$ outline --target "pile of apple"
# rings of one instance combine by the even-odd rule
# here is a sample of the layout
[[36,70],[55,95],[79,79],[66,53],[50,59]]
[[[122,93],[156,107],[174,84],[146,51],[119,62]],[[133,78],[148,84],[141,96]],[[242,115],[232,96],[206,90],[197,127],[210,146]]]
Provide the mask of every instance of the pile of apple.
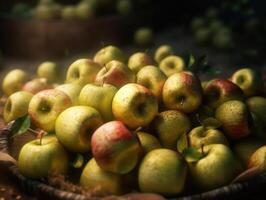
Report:
[[93,59],[78,59],[68,67],[65,84],[59,84],[60,71],[55,63],[45,62],[38,67],[37,78],[30,80],[27,73],[19,69],[12,70],[5,77],[2,84],[2,89],[8,97],[5,104],[3,115],[4,120],[7,124],[28,114],[32,123],[32,128],[49,134],[25,144],[19,153],[18,164],[19,171],[26,177],[36,179],[47,177],[51,173],[67,174],[72,166],[70,156],[74,154],[82,155],[88,162],[80,165],[80,185],[89,188],[99,187],[104,194],[118,195],[136,189],[142,192],[151,192],[169,196],[177,195],[192,187],[194,191],[205,191],[229,184],[245,170],[252,170],[261,173],[266,169],[266,146],[264,146],[266,137],[266,99],[262,96],[263,80],[257,72],[248,68],[244,68],[237,71],[228,79],[214,79],[207,82],[201,82],[193,72],[187,71],[186,64],[183,58],[174,54],[171,46],[163,45],[158,48],[153,56],[143,52],[134,53],[128,59],[120,49],[114,46],[106,46],[96,53]]

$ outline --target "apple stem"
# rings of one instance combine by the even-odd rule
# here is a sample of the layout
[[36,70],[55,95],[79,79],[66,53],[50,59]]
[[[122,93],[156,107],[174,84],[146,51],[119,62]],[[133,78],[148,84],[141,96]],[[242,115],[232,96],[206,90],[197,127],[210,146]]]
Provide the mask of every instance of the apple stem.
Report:
[[140,132],[139,131],[143,128],[141,127],[137,127],[139,128],[135,129],[134,133]]
[[[106,77],[103,77],[102,86],[103,88],[105,81]],[[106,68],[106,67],[105,66],[105,68]]]
[[41,130],[39,133],[40,141],[40,145],[42,145],[42,141],[43,137],[44,136],[46,132]]
[[204,155],[204,144],[201,144],[201,154]]

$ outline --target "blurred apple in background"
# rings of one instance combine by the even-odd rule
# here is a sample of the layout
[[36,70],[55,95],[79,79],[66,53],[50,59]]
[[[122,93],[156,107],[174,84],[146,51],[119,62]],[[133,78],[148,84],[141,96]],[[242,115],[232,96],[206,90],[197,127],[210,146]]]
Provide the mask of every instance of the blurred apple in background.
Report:
[[68,6],[64,6],[62,9],[61,16],[62,19],[67,20],[73,20],[77,19],[76,10],[75,6],[70,6],[69,4]]
[[166,57],[160,62],[159,67],[164,74],[169,77],[170,76],[178,72],[185,70],[185,65],[184,61],[181,57],[173,55],[171,55]]
[[40,78],[45,78],[49,83],[53,83],[61,81],[60,80],[60,72],[59,65],[57,63],[49,61],[47,61],[40,64],[37,69],[37,76]]
[[134,40],[135,44],[139,45],[140,46],[147,46],[151,44],[153,40],[154,36],[153,34],[153,30],[151,28],[147,27],[142,27],[138,29],[137,29],[134,34]]
[[135,74],[145,66],[149,65],[153,65],[154,63],[153,59],[146,53],[142,52],[139,52],[132,54],[129,58],[128,62],[128,66]]
[[95,11],[93,5],[89,3],[86,3],[81,1],[75,8],[76,17],[77,19],[86,20],[93,18],[95,14]]
[[133,10],[133,5],[131,1],[132,0],[118,0],[116,4],[116,9],[119,14],[124,15],[129,15]]

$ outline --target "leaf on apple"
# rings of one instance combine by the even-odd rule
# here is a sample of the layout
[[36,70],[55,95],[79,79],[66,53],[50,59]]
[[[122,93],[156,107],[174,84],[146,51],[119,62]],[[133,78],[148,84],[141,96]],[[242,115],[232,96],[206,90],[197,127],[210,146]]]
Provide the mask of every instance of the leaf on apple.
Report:
[[77,153],[75,157],[73,162],[71,163],[72,167],[77,168],[81,168],[82,167],[84,163],[84,159],[83,155],[82,155],[78,153]]
[[26,115],[20,118],[16,119],[11,128],[11,136],[13,137],[24,134],[24,132],[25,134],[30,127],[31,123],[31,121],[29,115]]
[[216,129],[222,126],[222,123],[215,118],[211,117],[208,118],[207,117],[204,121],[203,119],[202,126],[204,126],[204,128],[209,129]]
[[188,141],[187,134],[185,133],[181,135],[177,142],[177,148],[178,152],[183,153],[184,150],[188,148],[189,144],[188,146]]
[[199,161],[200,159],[204,157],[204,153],[203,155],[202,153],[198,151],[199,150],[193,147],[189,147],[185,149],[182,154],[183,154],[184,157],[186,161],[190,163]]

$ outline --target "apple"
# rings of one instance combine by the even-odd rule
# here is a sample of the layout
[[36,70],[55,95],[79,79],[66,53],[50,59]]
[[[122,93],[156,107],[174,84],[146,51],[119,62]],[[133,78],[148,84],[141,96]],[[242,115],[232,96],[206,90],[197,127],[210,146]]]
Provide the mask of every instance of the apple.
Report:
[[121,195],[123,191],[123,180],[121,175],[106,171],[101,168],[97,163],[94,158],[91,158],[84,168],[81,174],[80,181],[80,185],[87,188],[92,189],[97,189],[97,191],[103,194],[108,195]]
[[73,20],[77,18],[75,6],[65,6],[62,8],[61,17],[62,19],[67,20]]
[[82,89],[79,96],[79,101],[80,105],[84,105],[93,107],[94,108],[100,112],[102,117],[103,117],[104,121],[109,121],[114,120],[114,117],[112,111],[112,104],[113,98],[116,93],[118,90],[115,86],[108,84],[98,85],[100,84],[86,84]]
[[59,114],[64,110],[72,105],[71,99],[68,96],[68,95],[63,92],[59,90],[54,89],[50,89],[48,90],[44,90],[34,95],[31,100],[29,105],[28,112],[34,125],[39,128],[45,131],[50,132],[48,131],[53,131],[55,127],[55,121]]
[[100,113],[95,109],[91,107],[87,106],[75,106],[68,108],[62,112],[57,118],[55,124],[55,129],[56,135],[61,144],[67,149],[73,152],[79,152],[81,153],[90,151],[91,147],[91,136],[95,130],[103,124],[103,122]]
[[244,96],[242,90],[237,85],[230,81],[225,79],[214,79],[208,83],[204,91],[205,100],[207,105],[213,108],[217,108],[218,106],[224,102],[231,100],[238,100],[242,101],[244,98]]
[[155,149],[146,154],[140,164],[138,175],[139,188],[143,192],[156,193],[164,195],[175,195],[180,193],[183,191],[187,175],[187,166],[182,157],[178,152],[172,150],[166,149],[160,148],[162,149]]
[[204,18],[200,17],[196,17],[191,21],[190,26],[192,30],[193,31],[195,32],[199,29],[205,26],[205,22],[206,23]]
[[151,150],[161,148],[161,144],[160,143],[156,137],[148,133],[142,131],[138,131],[137,134],[138,137],[143,150],[145,154],[151,151]]
[[150,65],[144,67],[137,73],[136,78],[136,83],[142,85],[147,88],[152,92],[154,96],[156,96],[158,100],[161,100],[163,86],[167,78],[161,70],[157,67]]
[[76,7],[75,9],[76,17],[77,19],[86,20],[90,19],[94,17],[94,13],[95,11],[93,10],[93,6],[92,4],[80,2]]
[[189,116],[193,125],[193,127],[200,126],[201,126],[205,119],[209,118],[214,116],[214,110],[208,106],[202,104],[202,105],[198,106],[200,107],[192,113],[189,115],[191,116]]
[[8,96],[22,89],[24,83],[28,81],[29,80],[29,76],[25,71],[18,69],[14,69],[12,70],[6,74],[4,78],[3,77],[2,88],[3,92]]
[[162,45],[156,49],[154,56],[155,61],[156,61],[159,65],[161,61],[165,58],[171,55],[173,55],[174,52],[171,46],[169,45]]
[[113,60],[116,60],[121,62],[124,63],[126,62],[126,57],[124,53],[123,53],[118,47],[114,46],[109,45],[111,46],[107,46],[99,50],[95,55],[93,59],[93,60],[101,65],[105,65],[109,62]]
[[249,135],[251,131],[250,122],[251,115],[249,111],[247,106],[242,102],[237,100],[231,100],[225,102],[218,107],[215,112],[215,118],[222,123],[222,128],[225,134],[230,138],[234,140],[240,139],[245,137]]
[[99,71],[101,70],[102,66],[99,64],[95,62],[90,59],[79,59],[70,65],[67,71],[66,82],[69,83],[76,83],[81,85],[85,85],[85,84],[94,82],[96,76]]
[[128,15],[132,12],[133,8],[133,6],[131,0],[118,0],[116,5],[116,9],[119,14],[124,15]]
[[137,74],[139,70],[143,68],[145,66],[149,65],[153,65],[154,63],[153,59],[146,53],[142,52],[138,52],[133,54],[129,57],[128,63],[128,67],[136,74]]
[[195,31],[194,36],[196,43],[200,45],[206,45],[209,41],[211,33],[210,29],[205,27],[201,27],[199,28]]
[[188,139],[190,146],[194,147],[195,148],[201,148],[202,145],[207,146],[205,145],[214,144],[220,144],[229,145],[228,141],[225,136],[222,132],[216,129],[206,129],[206,128],[202,126],[200,126],[193,128],[188,134]]
[[119,88],[128,83],[132,83],[135,82],[135,75],[126,65],[119,61],[114,60],[109,62],[108,62],[105,67],[102,68],[97,74],[95,80],[96,83],[101,83],[99,84],[106,83],[111,84]]
[[154,36],[153,35],[153,30],[150,28],[146,27],[142,27],[138,29],[137,29],[134,34],[134,41],[137,45],[142,46],[146,46],[151,44]]
[[113,99],[112,106],[112,110],[115,118],[121,121],[131,128],[136,128],[148,125],[154,118],[158,111],[158,102],[156,98],[152,93],[152,92],[143,86],[133,83],[129,83],[124,86],[118,90]]
[[137,165],[139,154],[141,147],[139,142],[137,136],[133,133],[120,121],[113,121],[106,123],[99,127],[93,134],[91,139],[91,143],[92,153],[98,165],[104,170],[115,173],[120,174],[125,174],[131,171]]
[[35,79],[34,79],[25,83],[22,88],[23,91],[25,91],[29,92],[33,94],[35,94],[43,90],[50,89],[51,89],[54,87],[50,84],[48,84],[47,79],[43,78],[37,78]]
[[190,113],[196,110],[200,105],[202,101],[202,90],[201,85],[199,80],[195,75],[190,72],[183,71],[183,72],[176,73],[170,76],[166,81],[164,85],[162,94],[164,105],[169,109],[174,110],[178,110],[185,113]]
[[3,111],[3,118],[6,123],[10,122],[27,114],[28,113],[28,109],[29,103],[33,95],[31,93],[24,91],[18,91],[9,96],[6,101]]
[[47,61],[40,64],[37,69],[37,76],[40,78],[46,78],[49,83],[53,83],[58,82],[59,76],[60,78],[59,65],[57,63],[49,61]]
[[189,132],[191,128],[191,124],[189,119],[186,115],[179,111],[173,110],[168,110],[160,113],[155,117],[151,125],[154,132],[158,137],[160,142],[164,148],[175,149],[176,149],[176,145],[177,141],[182,134],[187,133]]
[[70,98],[73,106],[74,105],[78,105],[79,103],[79,95],[82,88],[82,86],[78,84],[72,83],[68,83],[60,85],[54,88],[61,91],[68,95]]
[[201,81],[201,85],[203,89],[204,90],[205,90],[209,82],[210,81]]
[[266,142],[266,134],[265,125],[262,120],[262,119],[259,118],[255,113],[251,112],[252,122],[252,133],[260,139]]
[[265,97],[255,96],[254,97],[250,97],[250,98],[246,100],[246,103],[250,111],[256,115],[263,124],[263,125],[266,129],[266,115],[265,117],[266,109],[266,99]]
[[220,49],[226,49],[230,48],[234,45],[233,41],[234,43],[231,32],[227,32],[221,31],[221,30],[220,28],[219,32],[215,33],[212,39],[212,43],[215,48]]
[[232,152],[229,147],[223,144],[210,144],[212,145],[207,145],[203,147],[204,148],[200,150],[202,154],[202,158],[195,162],[189,162],[189,169],[192,183],[198,188],[202,190],[209,190],[220,187],[220,186],[224,186],[230,183],[236,175],[237,168],[236,170],[237,165],[236,160]]
[[169,77],[170,76],[178,72],[180,72],[184,70],[185,68],[185,64],[184,60],[180,57],[175,55],[171,55],[166,57],[160,62],[159,67],[164,74]]
[[266,169],[266,145],[263,145],[263,146],[256,150],[251,156],[248,162],[248,168],[259,167],[260,170],[265,171]]
[[49,5],[38,5],[34,10],[33,15],[36,19],[45,20],[50,20],[54,19],[58,17],[58,12],[52,4],[47,4]]

